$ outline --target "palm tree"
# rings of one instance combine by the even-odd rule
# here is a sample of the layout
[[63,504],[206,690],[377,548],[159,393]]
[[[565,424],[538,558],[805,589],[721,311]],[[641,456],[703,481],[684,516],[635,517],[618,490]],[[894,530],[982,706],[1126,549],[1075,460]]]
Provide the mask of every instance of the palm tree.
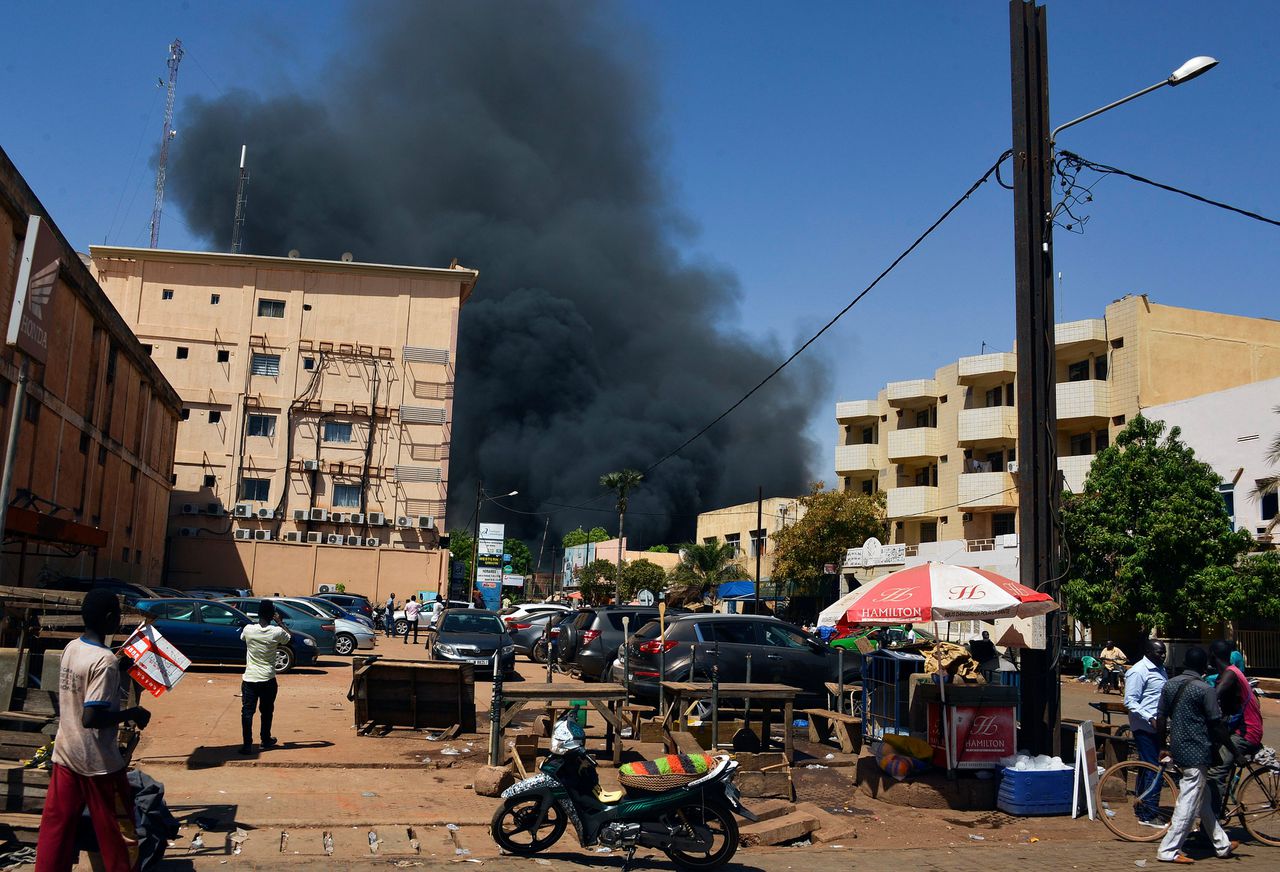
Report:
[[[1280,489],[1280,474],[1274,474],[1258,481],[1253,493],[1254,497],[1258,499],[1276,492]],[[1266,451],[1265,460],[1273,466],[1280,465],[1280,432],[1272,440]],[[1268,530],[1272,529],[1280,519],[1280,514],[1268,524]],[[1280,414],[1280,405],[1273,408],[1274,413]]]
[[673,571],[667,602],[673,606],[702,601],[710,590],[722,583],[747,577],[747,570],[737,562],[738,549],[735,544],[714,539],[706,543],[688,543],[680,546],[680,562]]
[[619,514],[618,549],[618,570],[615,585],[615,596],[617,602],[621,603],[620,590],[623,560],[623,532],[629,492],[638,486],[643,479],[643,473],[633,469],[624,469],[605,474],[600,479],[600,485],[614,492],[616,496],[616,507]]

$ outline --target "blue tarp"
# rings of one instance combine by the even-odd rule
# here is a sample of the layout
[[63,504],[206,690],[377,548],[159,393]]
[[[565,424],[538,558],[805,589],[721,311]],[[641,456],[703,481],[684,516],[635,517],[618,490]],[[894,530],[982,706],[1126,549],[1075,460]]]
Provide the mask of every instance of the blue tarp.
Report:
[[739,580],[720,584],[717,591],[718,598],[723,599],[731,597],[749,596],[754,594],[755,590],[755,586],[753,582],[749,580]]

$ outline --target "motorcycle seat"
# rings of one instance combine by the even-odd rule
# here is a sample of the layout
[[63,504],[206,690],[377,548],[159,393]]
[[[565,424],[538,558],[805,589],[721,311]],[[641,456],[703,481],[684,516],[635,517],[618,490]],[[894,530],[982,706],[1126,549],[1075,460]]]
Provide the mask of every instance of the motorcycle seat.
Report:
[[609,791],[604,789],[598,784],[593,788],[593,794],[597,801],[606,805],[612,804],[621,801],[624,795],[624,790]]

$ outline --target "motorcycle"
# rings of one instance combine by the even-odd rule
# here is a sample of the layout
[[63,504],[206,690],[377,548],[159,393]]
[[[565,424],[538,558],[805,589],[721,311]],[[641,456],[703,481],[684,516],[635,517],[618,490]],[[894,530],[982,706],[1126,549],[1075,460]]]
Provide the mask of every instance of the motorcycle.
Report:
[[740,795],[732,780],[738,765],[727,756],[715,757],[712,769],[683,785],[663,791],[611,792],[602,790],[594,761],[583,746],[583,731],[575,720],[561,719],[553,732],[550,754],[539,773],[512,786],[501,794],[503,802],[492,817],[490,831],[496,843],[508,853],[527,857],[554,846],[572,822],[579,844],[584,848],[603,846],[628,852],[624,870],[629,868],[638,846],[658,849],[683,869],[711,871],[731,860],[740,844],[735,814],[752,821],[758,820],[740,801]]

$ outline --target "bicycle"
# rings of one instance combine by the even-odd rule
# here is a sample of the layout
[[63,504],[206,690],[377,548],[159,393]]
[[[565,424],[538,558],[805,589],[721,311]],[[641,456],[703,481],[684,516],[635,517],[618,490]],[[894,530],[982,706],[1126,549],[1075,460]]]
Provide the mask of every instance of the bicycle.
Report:
[[[1131,759],[1112,766],[1102,775],[1097,788],[1096,806],[1103,822],[1113,834],[1126,841],[1150,842],[1163,838],[1171,820],[1178,793],[1177,785],[1182,773],[1172,761],[1166,760],[1159,766]],[[1256,764],[1248,758],[1244,763],[1233,766],[1228,775],[1228,791],[1220,821],[1224,826],[1235,816],[1253,839],[1270,846],[1280,846],[1280,770]],[[1164,822],[1156,826],[1141,823],[1137,813],[1144,799],[1155,794],[1158,819]],[[1145,786],[1139,791],[1140,776],[1146,776]]]

